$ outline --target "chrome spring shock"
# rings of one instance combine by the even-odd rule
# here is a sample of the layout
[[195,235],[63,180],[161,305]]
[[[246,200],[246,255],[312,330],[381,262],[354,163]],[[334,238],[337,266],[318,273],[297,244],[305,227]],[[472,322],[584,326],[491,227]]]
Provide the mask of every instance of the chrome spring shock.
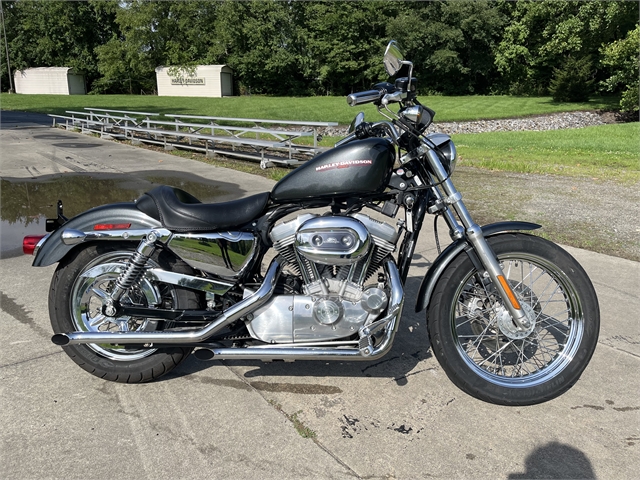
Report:
[[144,270],[145,265],[155,250],[155,243],[158,237],[154,232],[150,232],[145,239],[141,241],[136,250],[117,279],[114,288],[110,295],[112,302],[118,301],[132,286],[138,282]]

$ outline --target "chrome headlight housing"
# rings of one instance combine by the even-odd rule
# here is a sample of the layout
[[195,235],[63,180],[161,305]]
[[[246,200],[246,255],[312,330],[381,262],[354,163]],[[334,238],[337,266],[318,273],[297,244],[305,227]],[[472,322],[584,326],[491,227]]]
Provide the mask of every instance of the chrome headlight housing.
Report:
[[450,136],[442,133],[433,133],[427,135],[426,138],[437,147],[443,166],[449,175],[451,175],[455,169],[457,161],[457,151],[453,141],[452,141]]
[[455,169],[457,161],[457,150],[452,140],[449,141],[439,146],[440,152],[444,158],[443,165],[449,175],[451,175]]

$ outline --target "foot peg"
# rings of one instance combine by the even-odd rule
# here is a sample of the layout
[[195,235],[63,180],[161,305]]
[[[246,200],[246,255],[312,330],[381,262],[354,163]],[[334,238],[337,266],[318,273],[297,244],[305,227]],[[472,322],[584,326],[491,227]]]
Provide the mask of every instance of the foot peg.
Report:
[[373,352],[373,340],[371,336],[367,336],[360,338],[358,347],[361,355],[367,357],[365,356],[370,356]]

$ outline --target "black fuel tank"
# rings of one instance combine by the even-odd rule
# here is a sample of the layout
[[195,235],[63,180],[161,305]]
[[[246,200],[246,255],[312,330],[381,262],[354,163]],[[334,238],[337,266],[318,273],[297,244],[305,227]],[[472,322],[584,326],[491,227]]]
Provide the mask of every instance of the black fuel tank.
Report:
[[281,203],[316,198],[327,198],[344,197],[352,195],[375,193],[384,191],[391,173],[395,158],[393,145],[389,141],[379,138],[370,138],[364,140],[354,141],[326,152],[314,158],[287,175],[277,183],[271,193],[271,197],[274,202]]

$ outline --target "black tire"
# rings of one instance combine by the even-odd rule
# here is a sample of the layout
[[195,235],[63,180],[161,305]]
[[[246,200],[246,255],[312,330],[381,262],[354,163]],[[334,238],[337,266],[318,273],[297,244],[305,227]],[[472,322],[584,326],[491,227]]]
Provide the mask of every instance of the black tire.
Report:
[[501,263],[506,277],[528,316],[535,319],[532,329],[522,333],[516,330],[490,281],[479,274],[467,254],[463,252],[451,262],[437,282],[427,313],[429,338],[436,357],[449,378],[465,392],[481,400],[502,405],[532,405],[550,400],[564,393],[576,383],[594,353],[599,333],[599,305],[594,288],[586,273],[573,257],[553,243],[538,237],[517,233],[489,237],[488,241]]
[[[58,265],[52,280],[49,295],[49,307],[50,319],[54,333],[65,333],[83,330],[112,330],[116,327],[115,323],[107,321],[92,327],[88,321],[99,322],[99,315],[91,316],[92,294],[82,294],[85,279],[81,275],[97,265],[114,264],[122,265],[135,249],[135,245],[106,243],[90,245],[72,252]],[[155,349],[140,349],[94,344],[76,344],[62,347],[69,357],[83,369],[99,378],[122,383],[141,383],[156,380],[173,369],[188,357],[193,348],[178,347]],[[200,307],[200,298],[196,292],[163,284],[160,297],[167,307],[182,309],[196,309]],[[157,250],[150,259],[153,264],[182,273],[192,273],[191,268],[166,252]],[[126,323],[131,330],[156,330],[164,327],[164,323],[132,318]],[[123,301],[143,305],[151,291],[150,285],[145,283]],[[104,284],[115,280],[119,272],[111,272],[95,278],[95,284],[100,281]]]

